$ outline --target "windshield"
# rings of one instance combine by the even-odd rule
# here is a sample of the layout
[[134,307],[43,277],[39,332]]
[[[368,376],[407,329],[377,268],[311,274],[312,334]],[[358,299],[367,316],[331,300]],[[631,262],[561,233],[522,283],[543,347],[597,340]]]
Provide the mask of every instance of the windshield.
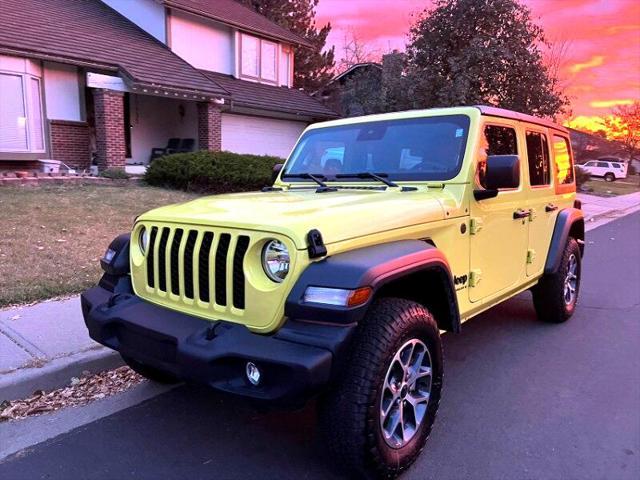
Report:
[[464,154],[470,119],[464,115],[445,116],[369,122],[310,130],[302,136],[286,165],[283,177],[288,177],[286,181],[309,181],[295,176],[303,174],[317,174],[329,181],[336,180],[336,175],[340,176],[339,181],[362,181],[362,178],[349,177],[343,178],[344,174],[361,174],[365,172],[388,175],[387,179],[408,181],[431,180],[449,180],[459,172]]

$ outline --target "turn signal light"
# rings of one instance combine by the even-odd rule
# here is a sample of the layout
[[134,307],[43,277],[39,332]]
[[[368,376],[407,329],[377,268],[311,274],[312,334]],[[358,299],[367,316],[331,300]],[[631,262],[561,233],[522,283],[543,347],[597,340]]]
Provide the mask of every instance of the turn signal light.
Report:
[[361,305],[367,302],[372,294],[372,287],[363,287],[352,291],[349,296],[347,302],[347,307],[353,307]]

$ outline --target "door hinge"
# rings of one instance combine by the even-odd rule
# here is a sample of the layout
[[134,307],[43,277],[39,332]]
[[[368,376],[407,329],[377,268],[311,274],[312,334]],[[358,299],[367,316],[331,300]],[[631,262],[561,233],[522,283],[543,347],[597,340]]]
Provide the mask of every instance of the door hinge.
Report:
[[528,264],[532,264],[535,258],[536,254],[535,250],[531,249],[528,249],[527,252],[526,263]]
[[531,222],[536,218],[537,214],[536,210],[532,208],[528,211],[530,211],[529,220]]
[[474,287],[477,286],[480,281],[481,277],[481,273],[482,273],[480,269],[475,269],[470,271],[469,282],[470,287]]
[[477,234],[482,228],[483,224],[482,219],[477,217],[474,217],[470,219],[470,234],[473,235]]

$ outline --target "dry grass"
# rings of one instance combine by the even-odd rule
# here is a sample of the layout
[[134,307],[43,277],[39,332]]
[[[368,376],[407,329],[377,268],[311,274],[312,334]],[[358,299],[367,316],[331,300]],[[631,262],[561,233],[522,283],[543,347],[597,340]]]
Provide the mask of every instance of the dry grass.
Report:
[[603,180],[593,178],[585,183],[585,187],[593,190],[586,193],[606,197],[608,197],[633,193],[640,191],[640,176],[629,176],[628,178],[621,180],[617,180],[613,182],[607,182]]
[[136,216],[152,208],[195,198],[193,194],[144,186],[95,186],[21,187],[3,187],[0,191],[0,223],[2,230],[0,237],[0,306],[30,302],[62,295],[77,293],[96,283],[100,276],[99,259],[112,239],[119,234],[130,230]]

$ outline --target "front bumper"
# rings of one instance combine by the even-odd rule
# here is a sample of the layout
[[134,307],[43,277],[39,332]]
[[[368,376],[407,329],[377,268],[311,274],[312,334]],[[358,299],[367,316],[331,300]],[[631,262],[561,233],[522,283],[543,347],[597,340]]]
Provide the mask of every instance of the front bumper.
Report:
[[[178,378],[210,386],[216,389],[260,400],[287,403],[298,403],[311,397],[330,381],[339,364],[353,332],[353,326],[319,324],[290,320],[273,335],[261,335],[250,332],[245,326],[222,321],[214,322],[198,318],[152,304],[128,292],[115,294],[101,281],[101,285],[85,291],[81,296],[83,316],[92,339],[144,364],[170,373]],[[260,383],[255,387],[246,379],[245,368],[248,361],[255,363],[262,372]]]

